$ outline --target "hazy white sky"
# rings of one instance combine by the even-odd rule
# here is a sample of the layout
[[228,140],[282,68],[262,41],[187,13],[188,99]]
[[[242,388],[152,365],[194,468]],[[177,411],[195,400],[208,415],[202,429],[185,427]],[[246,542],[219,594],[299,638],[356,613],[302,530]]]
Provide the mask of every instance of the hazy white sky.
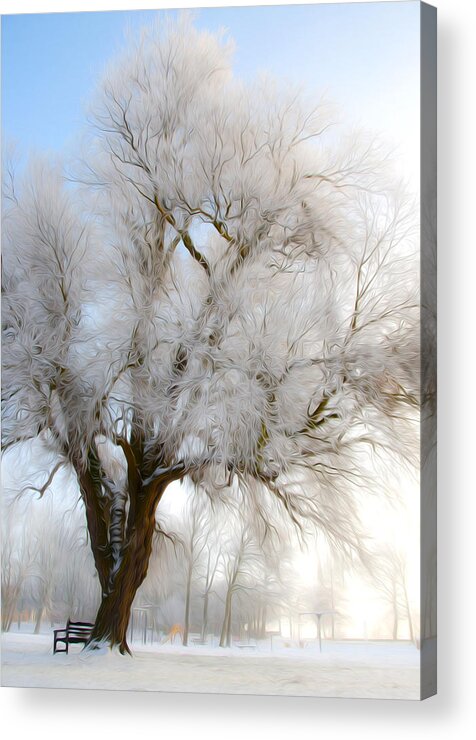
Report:
[[[346,121],[384,134],[391,144],[400,148],[402,173],[416,184],[419,170],[419,1],[356,3],[203,9],[195,12],[197,25],[212,30],[225,27],[236,42],[235,69],[238,75],[249,79],[262,70],[318,93],[324,92],[341,106]],[[60,149],[73,140],[84,120],[83,107],[104,65],[123,43],[125,30],[145,25],[158,14],[155,10],[110,12],[13,15],[2,17],[2,111],[4,139],[17,141],[21,152],[27,153],[31,150]]]

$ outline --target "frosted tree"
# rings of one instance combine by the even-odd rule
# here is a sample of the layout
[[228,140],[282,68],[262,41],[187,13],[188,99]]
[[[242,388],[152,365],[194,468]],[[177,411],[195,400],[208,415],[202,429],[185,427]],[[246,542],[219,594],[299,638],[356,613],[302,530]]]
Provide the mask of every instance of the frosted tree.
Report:
[[230,517],[233,523],[227,534],[227,541],[222,548],[224,555],[222,561],[222,576],[224,583],[224,613],[219,643],[220,647],[230,647],[232,643],[233,609],[235,605],[234,603],[240,596],[252,594],[257,599],[266,564],[263,550],[260,546],[260,542],[255,524],[250,518],[250,509],[244,501],[242,507],[234,507],[235,511],[230,510]]
[[225,489],[239,490],[267,526],[283,510],[298,527],[317,526],[344,551],[362,547],[355,494],[365,472],[365,488],[372,488],[372,459],[387,461],[397,454],[410,461],[418,402],[418,272],[414,254],[412,226],[413,205],[378,168],[383,153],[363,137],[339,135],[326,103],[313,104],[294,90],[282,90],[268,78],[246,86],[232,74],[232,43],[200,31],[186,21],[147,30],[108,69],[91,105],[90,125],[75,185],[66,184],[58,169],[42,161],[32,162],[21,181],[8,183],[4,218],[3,311],[3,430],[5,450],[40,437],[45,457],[44,488],[64,465],[75,475],[84,505],[90,541],[102,593],[90,646],[105,643],[127,652],[126,634],[132,602],[147,573],[159,503],[169,483],[185,478],[212,497]]
[[382,596],[391,607],[392,619],[392,639],[397,641],[400,620],[406,622],[409,637],[412,642],[418,641],[420,636],[415,634],[412,610],[409,594],[407,567],[407,559],[404,553],[400,551],[394,546],[389,545],[379,554],[378,567],[375,571],[375,585]]
[[18,522],[26,514],[23,506],[19,512],[19,504],[14,500],[9,502],[9,506],[4,508],[2,519],[2,547],[1,554],[2,570],[1,574],[2,630],[6,632],[10,629],[16,613],[20,611],[20,601],[28,581],[38,577],[38,570],[36,563],[38,552],[38,541],[34,537],[31,541]]
[[185,566],[185,598],[183,644],[188,645],[194,581],[201,560],[208,554],[208,564],[206,578],[206,599],[211,588],[210,577],[213,583],[213,578],[210,574],[211,564],[211,553],[207,551],[207,543],[211,542],[212,511],[207,497],[198,493],[188,500],[184,511],[185,526],[181,538],[182,554]]

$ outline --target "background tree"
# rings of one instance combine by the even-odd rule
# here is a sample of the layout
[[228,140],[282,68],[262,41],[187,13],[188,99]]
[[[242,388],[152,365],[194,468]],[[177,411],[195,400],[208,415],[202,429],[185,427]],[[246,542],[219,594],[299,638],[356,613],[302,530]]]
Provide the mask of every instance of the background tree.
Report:
[[[211,515],[209,499],[198,493],[187,500],[184,515],[185,532],[181,541],[185,562],[186,577],[185,582],[185,599],[183,645],[188,645],[192,599],[192,588],[198,565],[207,548],[207,541],[210,541]],[[211,578],[208,570],[207,581]]]
[[2,562],[1,585],[2,619],[2,631],[9,631],[15,618],[15,613],[19,610],[20,602],[26,583],[38,574],[35,562],[37,554],[38,542],[35,538],[30,538],[26,530],[18,526],[18,517],[24,523],[24,511],[18,511],[18,502],[10,501],[8,506],[3,506],[2,527]]
[[407,564],[405,554],[393,546],[388,546],[380,555],[378,559],[378,566],[375,570],[375,576],[374,583],[387,602],[391,605],[392,615],[392,639],[398,639],[399,624],[402,620],[407,623],[408,634],[411,641],[415,642],[415,635],[412,612],[409,595],[407,572]]
[[345,551],[363,547],[355,496],[365,454],[411,457],[419,371],[417,281],[412,239],[413,204],[378,170],[384,155],[370,141],[327,135],[332,119],[327,104],[310,105],[293,90],[282,90],[270,80],[246,85],[232,75],[232,44],[194,28],[186,21],[145,30],[108,69],[91,107],[91,126],[83,161],[76,169],[77,188],[66,186],[58,170],[44,162],[33,162],[7,202],[4,221],[3,310],[3,428],[5,449],[40,437],[51,460],[45,486],[64,464],[75,475],[84,504],[91,547],[102,593],[90,646],[105,642],[127,652],[126,633],[133,599],[147,572],[159,503],[169,483],[185,477],[212,496],[227,487],[238,487],[260,519],[272,518],[276,506],[286,511],[297,527],[312,523]]
[[220,639],[220,647],[230,647],[232,643],[233,605],[235,596],[249,591],[256,595],[259,593],[257,586],[258,571],[262,566],[260,549],[250,530],[242,526],[236,541],[235,547],[229,545],[226,549],[227,555],[223,566],[225,586],[224,613]]
[[215,545],[215,547],[208,542],[205,551],[205,563],[202,576],[203,582],[203,589],[202,593],[203,603],[202,615],[201,638],[202,643],[206,641],[208,632],[209,608],[210,597],[215,583],[218,570],[222,557],[222,552],[220,547]]
[[272,501],[263,500],[262,506],[267,516],[256,516],[256,508],[252,498],[239,486],[230,487],[225,505],[226,527],[223,527],[223,533],[220,545],[221,559],[220,568],[224,609],[220,640],[220,647],[230,647],[232,639],[232,629],[234,622],[241,634],[246,622],[248,638],[252,629],[255,637],[262,638],[266,635],[268,607],[279,603],[280,561],[286,541],[288,519],[283,519],[278,509],[272,517]]

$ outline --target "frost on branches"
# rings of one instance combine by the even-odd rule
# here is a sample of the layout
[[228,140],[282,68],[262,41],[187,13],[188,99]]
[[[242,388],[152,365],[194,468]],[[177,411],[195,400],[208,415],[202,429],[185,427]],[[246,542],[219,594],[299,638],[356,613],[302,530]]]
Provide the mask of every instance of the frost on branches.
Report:
[[363,136],[341,134],[327,103],[310,104],[305,96],[264,79],[247,86],[232,74],[232,46],[219,37],[198,31],[186,21],[145,31],[121,58],[113,60],[92,101],[81,161],[67,164],[68,178],[46,161],[32,161],[20,181],[10,181],[5,200],[3,286],[3,430],[5,448],[40,437],[50,462],[45,487],[63,465],[74,471],[84,503],[91,547],[103,594],[90,646],[106,642],[127,652],[126,634],[132,601],[147,572],[158,504],[168,484],[185,477],[210,497],[238,489],[265,528],[283,511],[299,527],[318,526],[338,547],[363,553],[366,545],[359,533],[356,491],[376,487],[366,460],[397,456],[411,465],[415,443],[419,380],[418,271],[414,241],[414,205],[388,175],[382,147]]

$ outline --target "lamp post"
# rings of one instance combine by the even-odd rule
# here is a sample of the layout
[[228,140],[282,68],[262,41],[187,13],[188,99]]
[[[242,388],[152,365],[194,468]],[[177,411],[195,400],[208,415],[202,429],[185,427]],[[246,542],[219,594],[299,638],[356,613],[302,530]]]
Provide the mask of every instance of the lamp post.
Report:
[[319,647],[319,652],[322,652],[322,642],[321,623],[322,617],[327,614],[335,614],[335,610],[328,610],[320,612],[312,612],[300,613],[300,616],[314,616],[317,620],[317,628]]

